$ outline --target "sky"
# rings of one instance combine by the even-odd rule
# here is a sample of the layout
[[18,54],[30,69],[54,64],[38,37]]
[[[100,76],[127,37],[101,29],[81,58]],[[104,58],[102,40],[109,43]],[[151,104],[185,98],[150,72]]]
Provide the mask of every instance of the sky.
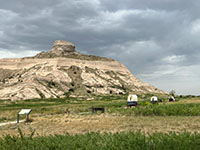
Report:
[[143,81],[155,86],[167,92],[175,90],[177,94],[187,94],[200,95],[200,16],[200,4],[199,0],[110,0],[16,0],[0,0],[0,58],[7,58],[32,56],[41,51],[48,51],[55,40],[65,40],[73,42],[76,46],[77,51],[82,53],[108,57],[115,59],[126,65],[131,72],[137,77]]

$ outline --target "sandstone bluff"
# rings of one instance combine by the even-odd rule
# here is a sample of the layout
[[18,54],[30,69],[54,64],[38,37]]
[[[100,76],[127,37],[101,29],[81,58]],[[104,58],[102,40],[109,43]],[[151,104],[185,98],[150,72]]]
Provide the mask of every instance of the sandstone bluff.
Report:
[[155,93],[164,94],[164,92],[146,83],[142,82],[133,75],[131,73],[124,65],[112,59],[101,57],[81,54],[75,50],[75,45],[70,42],[58,40],[53,45],[52,49],[48,52],[42,52],[33,57],[22,58],[6,59],[0,59],[0,99],[20,100],[24,99],[43,98],[57,97],[74,96],[88,96],[92,94],[114,94],[137,93]]

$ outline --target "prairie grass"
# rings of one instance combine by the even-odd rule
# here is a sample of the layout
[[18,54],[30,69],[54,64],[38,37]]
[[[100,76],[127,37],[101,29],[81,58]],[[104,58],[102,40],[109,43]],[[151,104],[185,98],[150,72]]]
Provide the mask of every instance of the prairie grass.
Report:
[[53,115],[44,115],[38,116],[32,115],[31,117],[33,121],[30,123],[26,123],[14,124],[0,127],[0,137],[7,134],[14,135],[18,135],[17,128],[20,127],[24,133],[29,133],[29,128],[36,129],[36,136],[46,136],[58,134],[62,134],[69,133],[73,135],[76,134],[84,134],[90,132],[96,132],[105,133],[112,132],[110,133],[136,131],[140,130],[142,132],[146,134],[151,134],[155,132],[160,132],[164,133],[173,132],[183,132],[185,131],[193,133],[196,132],[200,132],[199,127],[200,129],[200,117],[196,116],[138,116],[134,116],[107,114],[89,114],[85,115],[71,114],[55,114]]
[[196,116],[200,115],[200,100],[195,97],[191,99],[186,98],[178,99],[180,101],[173,103],[168,103],[166,100],[166,96],[163,103],[156,105],[152,105],[147,99],[152,95],[140,96],[139,106],[136,108],[127,109],[126,107],[127,103],[126,99],[127,95],[117,95],[113,96],[107,95],[99,95],[94,98],[94,100],[84,100],[84,98],[68,98],[70,97],[63,98],[39,99],[35,99],[20,101],[10,102],[12,101],[0,101],[0,122],[15,120],[17,115],[17,112],[24,108],[28,108],[33,110],[31,115],[37,116],[44,115],[63,114],[69,112],[72,114],[76,114],[85,113],[89,112],[92,106],[97,107],[105,107],[107,113],[122,115],[141,116]]
[[[178,102],[171,103],[167,102],[167,97],[163,95],[164,102],[154,105],[149,102],[149,97],[152,95],[140,95],[139,107],[133,108],[127,108],[126,95],[108,96],[108,95],[95,97],[94,100],[86,100],[83,98],[72,98],[46,99],[38,99],[10,102],[12,101],[0,101],[0,122],[5,122],[15,120],[18,111],[23,108],[31,108],[32,110],[31,116],[32,122],[8,125],[0,127],[0,149],[21,149],[84,149],[132,149],[194,149],[200,149],[199,140],[200,142],[200,116],[200,99],[197,97],[191,97],[177,98]],[[105,107],[106,111],[104,114],[98,113],[93,114],[89,112],[92,106],[97,107]],[[30,128],[35,132],[34,137],[31,131],[30,133]],[[20,135],[19,134],[19,128],[21,128]]]
[[120,150],[150,150],[148,149],[155,150],[196,150],[200,149],[199,140],[200,142],[200,134],[193,134],[186,132],[180,133],[178,134],[173,132],[171,133],[155,133],[151,135],[146,135],[140,132],[129,132],[113,133],[115,134],[110,133],[106,133],[102,134],[93,132],[93,133],[80,134],[72,135],[68,134],[62,135],[57,135],[45,137],[38,137],[32,138],[32,134],[28,137],[24,137],[22,132],[19,129],[21,137],[12,136],[8,135],[0,139],[0,149],[5,150],[3,149],[16,150],[36,150],[34,149],[43,150],[55,149],[58,150],[70,150],[74,149],[89,150]]

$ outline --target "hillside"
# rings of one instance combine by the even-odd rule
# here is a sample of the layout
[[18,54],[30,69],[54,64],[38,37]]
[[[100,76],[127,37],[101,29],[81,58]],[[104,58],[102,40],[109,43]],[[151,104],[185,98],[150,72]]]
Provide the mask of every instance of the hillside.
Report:
[[137,92],[142,93],[151,93],[164,94],[165,92],[154,87],[137,79],[124,65],[112,59],[101,57],[81,54],[75,50],[75,44],[65,41],[59,41],[61,40],[55,42],[52,48],[49,52],[42,52],[33,57],[25,58],[0,59],[0,99],[20,100],[22,99],[45,98],[55,97],[76,96],[85,96],[93,94],[118,94],[133,93]]

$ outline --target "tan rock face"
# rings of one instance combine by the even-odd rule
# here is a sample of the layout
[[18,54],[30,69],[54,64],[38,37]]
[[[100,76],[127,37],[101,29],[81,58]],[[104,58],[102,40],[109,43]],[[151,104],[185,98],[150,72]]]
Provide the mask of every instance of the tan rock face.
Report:
[[57,40],[53,45],[52,50],[51,48],[50,52],[62,54],[62,53],[75,52],[75,45],[72,43],[67,41]]
[[73,43],[66,41],[60,40],[56,40],[58,41],[55,41],[52,47],[52,49],[48,52],[44,52],[40,53],[34,57],[39,58],[46,58],[61,57],[66,57],[70,55],[78,55],[78,54],[75,49],[75,45]]
[[[131,73],[124,65],[116,61],[106,58],[77,54],[79,57],[72,58],[65,55],[60,54],[60,50],[66,53],[76,53],[75,47],[72,43],[63,41],[56,41],[52,49],[48,52],[44,52],[45,54],[36,55],[36,57],[28,58],[6,59],[0,59],[0,99],[8,99],[15,100],[26,99],[39,98],[62,97],[71,95],[75,95],[80,96],[80,95],[101,94],[122,94],[132,92],[153,93],[157,93],[164,94],[164,92],[146,83],[142,82],[134,76]],[[55,53],[56,57],[47,57],[49,53]]]

